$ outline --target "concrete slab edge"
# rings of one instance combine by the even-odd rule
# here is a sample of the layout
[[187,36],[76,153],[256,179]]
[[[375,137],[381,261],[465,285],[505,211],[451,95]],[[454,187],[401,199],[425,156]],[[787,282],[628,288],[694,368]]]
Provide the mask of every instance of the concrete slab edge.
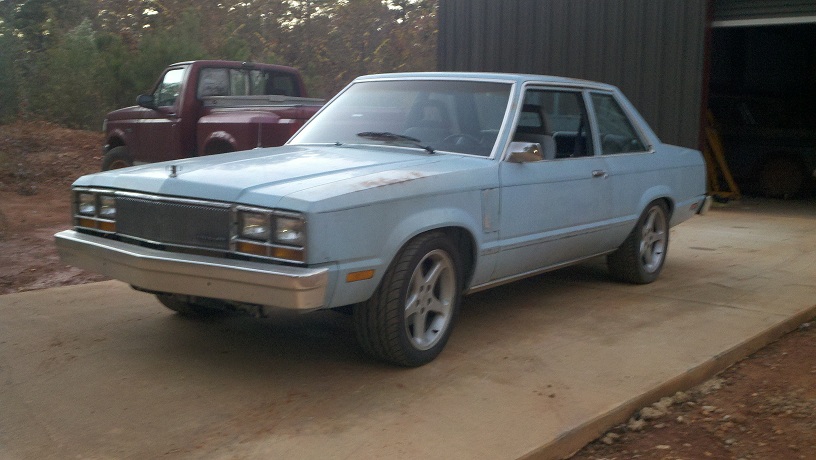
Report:
[[725,351],[712,357],[696,366],[642,394],[627,401],[622,404],[575,428],[559,435],[557,439],[547,443],[519,458],[526,460],[553,460],[569,458],[586,445],[599,437],[610,429],[629,420],[630,417],[642,408],[651,404],[663,397],[673,395],[679,391],[686,391],[708,380],[717,374],[799,327],[803,323],[816,319],[816,305],[813,305],[773,325],[764,331]]

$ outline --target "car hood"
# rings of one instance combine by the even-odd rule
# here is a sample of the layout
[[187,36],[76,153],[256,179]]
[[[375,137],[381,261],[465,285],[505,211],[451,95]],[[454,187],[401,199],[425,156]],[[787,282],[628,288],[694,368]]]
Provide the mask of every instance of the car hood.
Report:
[[[83,176],[75,182],[74,186],[102,187],[153,194],[239,203],[258,206],[306,210],[308,204],[330,198],[414,181],[447,173],[481,167],[493,162],[485,158],[471,158],[441,153],[433,155],[411,149],[376,146],[285,146],[151,164]],[[291,198],[285,203],[280,203],[286,197]]]

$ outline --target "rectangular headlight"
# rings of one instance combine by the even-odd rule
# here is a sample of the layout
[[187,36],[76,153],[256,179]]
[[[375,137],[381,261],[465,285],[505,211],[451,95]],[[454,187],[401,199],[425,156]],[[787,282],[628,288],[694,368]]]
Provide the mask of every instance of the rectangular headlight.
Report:
[[112,192],[100,190],[87,190],[82,189],[74,191],[74,203],[75,209],[74,222],[76,226],[89,229],[100,230],[104,232],[114,233],[116,230],[116,198]]
[[76,195],[77,205],[77,213],[84,216],[95,216],[96,212],[96,196],[94,193],[86,192],[81,192]]
[[297,246],[303,246],[305,242],[304,222],[302,218],[284,217],[279,216],[275,218],[276,227],[275,230],[275,240],[277,243]]
[[239,237],[260,241],[268,241],[270,237],[270,217],[268,214],[243,211],[239,215]]
[[98,216],[103,219],[109,219],[113,220],[116,216],[116,204],[114,196],[110,195],[99,195],[99,207]]
[[299,213],[258,208],[242,208],[238,207],[235,221],[236,233],[232,248],[238,253],[274,259],[301,263],[305,261],[306,225],[305,220]]

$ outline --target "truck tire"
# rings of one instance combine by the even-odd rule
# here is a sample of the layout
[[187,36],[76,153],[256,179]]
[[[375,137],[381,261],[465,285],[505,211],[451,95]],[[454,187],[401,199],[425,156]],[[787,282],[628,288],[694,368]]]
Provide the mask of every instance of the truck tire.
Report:
[[111,149],[104,155],[102,163],[102,171],[117,169],[128,167],[133,165],[133,160],[128,151],[126,146],[118,146]]
[[419,236],[409,242],[400,252],[386,273],[371,299],[354,307],[354,321],[358,340],[365,351],[373,357],[405,367],[416,367],[432,361],[443,349],[450,335],[457,316],[462,287],[462,275],[460,257],[455,244],[441,232],[431,232]]

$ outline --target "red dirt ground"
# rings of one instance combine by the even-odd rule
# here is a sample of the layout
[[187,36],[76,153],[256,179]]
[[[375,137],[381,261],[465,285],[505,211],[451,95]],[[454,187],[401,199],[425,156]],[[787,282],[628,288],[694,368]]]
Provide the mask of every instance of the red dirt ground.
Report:
[[[816,459],[816,325],[807,322],[797,330],[723,372],[718,377],[704,385],[636,414],[629,423],[616,428],[575,454],[573,458],[582,460],[619,459]],[[102,133],[69,130],[45,123],[16,123],[11,125],[0,125],[0,294],[97,281],[105,278],[62,264],[59,260],[53,242],[53,234],[70,226],[70,184],[78,176],[100,170]]]

